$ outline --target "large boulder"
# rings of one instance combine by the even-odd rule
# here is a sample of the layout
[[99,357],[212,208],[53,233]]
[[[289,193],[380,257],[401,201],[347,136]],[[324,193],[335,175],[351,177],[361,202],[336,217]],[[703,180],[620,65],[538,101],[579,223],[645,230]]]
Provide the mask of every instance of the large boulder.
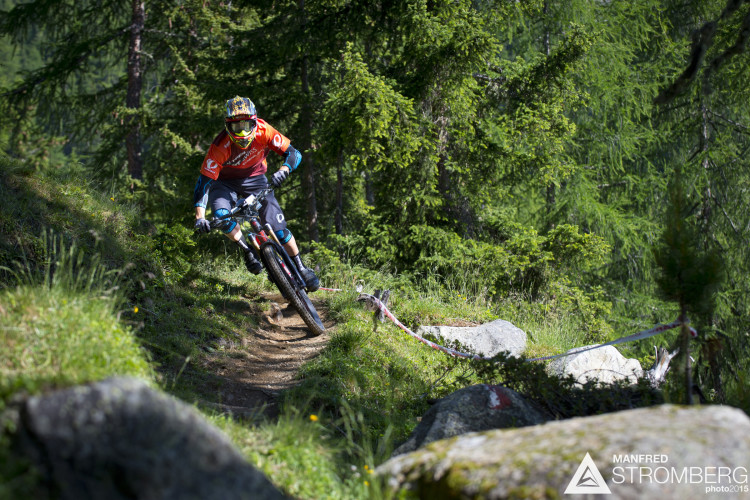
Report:
[[541,412],[527,402],[521,395],[507,388],[497,385],[480,384],[461,389],[440,400],[425,413],[420,422],[407,440],[394,451],[394,455],[411,452],[431,442],[471,432],[512,427],[520,427],[539,424],[548,420]]
[[141,381],[129,378],[116,378],[89,385],[76,387],[29,398],[22,403],[16,438],[17,449],[41,469],[46,485],[64,499],[197,499],[278,499],[285,498],[264,475],[249,464],[220,430],[210,424],[192,407],[151,388]]
[[568,351],[568,356],[555,359],[550,362],[547,369],[550,374],[560,377],[572,375],[577,382],[581,384],[591,381],[601,384],[610,384],[617,381],[626,381],[637,384],[638,378],[643,377],[644,373],[639,361],[635,359],[625,358],[612,344],[594,349],[578,352],[592,346],[579,347]]
[[432,443],[412,453],[396,456],[377,468],[375,473],[385,478],[394,490],[411,489],[416,497],[433,500],[467,498],[497,499],[522,498],[567,498],[566,491],[579,493],[575,498],[610,492],[615,499],[653,499],[678,498],[682,500],[713,498],[746,498],[748,486],[748,469],[750,462],[750,418],[741,410],[723,406],[685,407],[663,405],[653,407],[554,422],[523,428],[472,433]]
[[525,332],[508,321],[499,319],[494,321],[477,326],[471,327],[433,326],[420,326],[416,333],[420,335],[430,334],[448,342],[456,341],[470,349],[474,352],[486,357],[491,357],[501,352],[506,352],[513,356],[519,356],[526,350],[527,342],[527,336]]

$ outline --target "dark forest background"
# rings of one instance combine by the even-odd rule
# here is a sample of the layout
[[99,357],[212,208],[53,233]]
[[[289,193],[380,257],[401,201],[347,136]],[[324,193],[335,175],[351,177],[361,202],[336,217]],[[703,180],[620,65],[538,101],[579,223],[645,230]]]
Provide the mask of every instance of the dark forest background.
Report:
[[[701,334],[691,347],[695,381],[711,401],[736,403],[747,396],[750,268],[749,56],[750,2],[738,0],[313,1],[17,1],[1,0],[0,140],[4,152],[38,174],[74,165],[83,182],[93,182],[112,197],[132,204],[160,238],[188,238],[192,227],[192,192],[206,148],[223,126],[223,102],[236,95],[251,97],[262,117],[287,136],[305,157],[278,194],[304,252],[326,252],[340,259],[413,277],[434,277],[491,301],[516,300],[528,309],[567,315],[596,343],[684,316]],[[172,246],[190,260],[190,247]],[[3,232],[12,233],[13,221],[3,220]],[[271,172],[281,161],[270,158]]]

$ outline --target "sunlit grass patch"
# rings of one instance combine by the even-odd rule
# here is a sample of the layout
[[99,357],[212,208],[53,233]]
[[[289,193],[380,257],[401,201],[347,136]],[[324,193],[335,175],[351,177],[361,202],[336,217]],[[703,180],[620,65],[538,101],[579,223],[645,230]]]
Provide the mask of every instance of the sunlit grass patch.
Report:
[[33,391],[44,385],[70,385],[98,380],[114,375],[131,375],[147,380],[153,380],[152,368],[131,331],[120,323],[112,299],[82,294],[77,295],[55,288],[24,286],[0,292],[0,303],[4,304],[0,312],[0,346],[0,396],[21,388]]
[[148,380],[153,380],[152,369],[130,328],[120,321],[121,308],[126,307],[117,292],[118,273],[107,269],[100,263],[98,255],[90,255],[51,232],[44,234],[42,251],[44,258],[40,265],[22,264],[13,272],[18,285],[0,291],[0,347],[0,395],[5,396],[20,387],[33,391],[44,385],[64,385],[88,382],[114,375],[132,375]]
[[288,411],[275,421],[266,420],[260,423],[249,432],[246,426],[221,416],[211,416],[211,420],[225,432],[250,462],[262,471],[287,494],[295,498],[357,499],[376,498],[387,498],[368,472],[372,466],[364,455],[355,451],[353,446],[345,453],[347,445],[345,426],[340,421],[332,421],[313,413],[307,406]]

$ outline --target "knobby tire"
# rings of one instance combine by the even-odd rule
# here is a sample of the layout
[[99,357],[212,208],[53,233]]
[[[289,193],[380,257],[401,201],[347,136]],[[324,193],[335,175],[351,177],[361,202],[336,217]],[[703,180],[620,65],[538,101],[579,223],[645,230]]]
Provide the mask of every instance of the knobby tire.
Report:
[[261,247],[261,252],[268,271],[272,276],[274,282],[280,290],[282,294],[292,305],[297,311],[314,336],[317,336],[325,332],[325,328],[319,318],[318,314],[304,289],[294,290],[296,288],[290,280],[292,279],[284,270],[280,263],[281,259],[273,245],[267,244]]

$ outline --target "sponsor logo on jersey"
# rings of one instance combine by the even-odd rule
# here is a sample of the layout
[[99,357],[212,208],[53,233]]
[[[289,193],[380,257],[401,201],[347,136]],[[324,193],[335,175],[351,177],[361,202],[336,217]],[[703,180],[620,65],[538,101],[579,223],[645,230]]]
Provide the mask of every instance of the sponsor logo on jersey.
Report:
[[242,152],[226,161],[225,164],[227,166],[240,166],[247,157],[248,157],[249,151],[242,151]]

